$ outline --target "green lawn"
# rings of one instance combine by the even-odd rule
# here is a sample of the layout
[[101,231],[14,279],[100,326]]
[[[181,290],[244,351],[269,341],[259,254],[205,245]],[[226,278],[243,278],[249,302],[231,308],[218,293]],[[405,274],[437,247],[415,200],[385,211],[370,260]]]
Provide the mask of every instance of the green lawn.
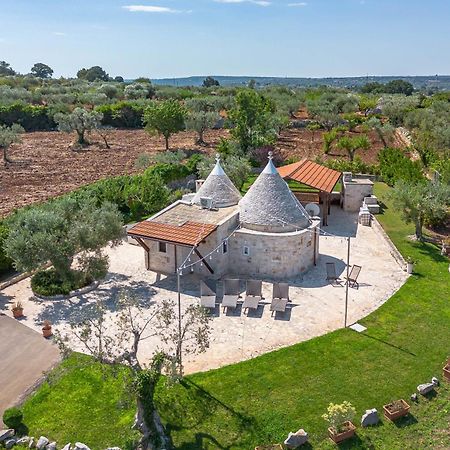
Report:
[[70,358],[64,361],[57,369],[53,371],[49,381],[42,385],[37,392],[27,400],[23,407],[24,423],[28,429],[28,434],[32,436],[47,436],[50,440],[59,443],[58,448],[62,448],[66,443],[79,441],[85,443],[93,450],[103,450],[108,447],[119,446],[123,450],[131,448],[139,434],[129,429],[133,422],[135,410],[135,401],[125,388],[124,380],[128,373],[124,367],[114,371],[109,367],[92,362],[88,357],[74,353]]
[[[177,449],[252,449],[255,445],[282,441],[288,432],[303,427],[310,433],[313,448],[334,448],[326,436],[326,423],[320,418],[329,402],[351,401],[357,409],[358,419],[365,409],[375,407],[382,411],[382,405],[397,398],[408,398],[418,384],[430,380],[433,375],[440,377],[443,363],[450,351],[450,298],[448,260],[441,256],[437,248],[429,244],[412,243],[405,238],[414,229],[401,221],[387,198],[388,187],[377,183],[375,193],[386,206],[383,215],[378,217],[401,252],[418,260],[415,273],[387,303],[361,322],[369,328],[363,335],[349,330],[340,330],[306,342],[241,363],[187,377],[186,382],[172,389],[161,387],[158,393],[158,403]],[[450,449],[450,385],[440,386],[437,396],[429,400],[421,398],[418,406],[413,405],[409,418],[395,425],[383,420],[381,425],[373,429],[358,429],[356,437],[342,448],[411,449]]]
[[[418,261],[415,273],[399,291],[382,307],[362,321],[369,329],[363,334],[342,330],[241,363],[187,377],[183,383],[171,388],[159,385],[157,395],[157,403],[177,450],[208,449],[249,450],[258,444],[281,442],[289,432],[303,427],[310,433],[312,448],[317,449],[335,448],[326,437],[326,424],[321,417],[329,402],[351,401],[357,409],[356,424],[365,409],[377,407],[381,414],[383,404],[402,397],[407,400],[418,384],[430,380],[432,376],[442,377],[441,369],[446,356],[450,354],[450,286],[447,259],[441,256],[437,248],[429,244],[412,243],[405,237],[413,232],[413,227],[403,223],[387,198],[388,187],[377,183],[375,193],[385,205],[384,213],[378,217],[400,251]],[[115,376],[105,376],[98,365],[82,368],[76,357],[64,363],[51,383],[43,385],[24,405],[24,419],[31,435],[44,434],[61,444],[78,440],[86,443],[94,450],[104,450],[109,444],[127,448],[135,435],[129,430],[135,408],[125,389],[121,378],[127,374],[125,369]],[[419,404],[412,406],[410,417],[395,425],[384,420],[378,427],[371,429],[357,429],[357,437],[341,447],[359,449],[450,449],[450,383],[441,386],[436,397],[429,399],[421,398]]]

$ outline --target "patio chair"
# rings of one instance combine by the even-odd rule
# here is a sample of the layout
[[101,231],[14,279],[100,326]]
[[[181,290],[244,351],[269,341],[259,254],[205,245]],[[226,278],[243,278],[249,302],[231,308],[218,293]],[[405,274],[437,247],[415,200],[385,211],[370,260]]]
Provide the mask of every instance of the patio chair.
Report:
[[350,273],[347,280],[349,284],[350,287],[355,287],[355,285],[358,290],[359,288],[359,284],[357,281],[357,279],[362,268],[361,266],[357,265],[353,265],[351,269]]
[[270,311],[272,312],[272,316],[277,312],[285,312],[287,305],[289,301],[289,283],[273,283],[273,290],[272,301],[270,307]]
[[222,308],[236,308],[239,297],[240,290],[239,287],[239,279],[224,279],[224,293],[222,303]]
[[210,309],[215,309],[216,305],[216,294],[204,281],[200,281],[200,294],[201,292],[200,301],[200,305],[205,308]]
[[244,301],[242,307],[248,311],[248,309],[257,309],[260,302],[262,298],[262,281],[258,280],[248,280],[247,282],[246,293]]
[[340,284],[341,282],[340,278],[337,276],[336,271],[336,267],[334,262],[327,262],[326,265],[326,271],[327,275],[326,280],[330,282],[332,284]]

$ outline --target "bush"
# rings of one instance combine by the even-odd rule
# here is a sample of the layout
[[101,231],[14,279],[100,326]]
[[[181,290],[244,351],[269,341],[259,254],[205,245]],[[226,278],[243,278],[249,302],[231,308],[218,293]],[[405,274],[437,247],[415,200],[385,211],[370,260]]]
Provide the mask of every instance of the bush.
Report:
[[385,148],[378,154],[380,173],[383,179],[388,185],[393,186],[396,182],[401,180],[407,182],[414,183],[424,179],[419,161],[412,161],[406,156],[402,150],[393,148]]
[[122,101],[114,104],[107,104],[99,106],[95,110],[103,114],[102,125],[105,126],[109,126],[117,128],[143,128],[143,116],[145,107],[144,103]]
[[0,222],[0,274],[3,272],[8,272],[13,269],[13,261],[9,258],[6,255],[3,249],[3,245],[9,233],[9,228],[4,224]]
[[169,183],[176,180],[182,179],[188,176],[192,173],[186,165],[182,164],[156,164],[146,170],[144,174],[153,175],[159,175],[164,183]]
[[22,411],[19,408],[15,407],[11,407],[13,408],[6,409],[3,414],[3,421],[5,425],[9,428],[16,430],[22,425],[23,415]]
[[53,269],[38,271],[31,279],[31,286],[34,293],[40,295],[44,296],[67,295],[73,291],[89,285],[93,280],[91,276],[87,276],[81,272],[73,271],[70,279],[66,281],[62,281],[57,272]]
[[346,159],[331,159],[323,160],[319,158],[316,159],[316,162],[332,169],[342,172],[362,173],[369,174],[377,175],[379,172],[379,167],[376,165],[367,164],[362,161],[357,155],[352,162]]
[[46,131],[55,129],[56,125],[51,113],[47,106],[26,105],[21,103],[15,103],[5,106],[0,106],[0,125],[12,126],[15,123],[20,125],[27,131]]

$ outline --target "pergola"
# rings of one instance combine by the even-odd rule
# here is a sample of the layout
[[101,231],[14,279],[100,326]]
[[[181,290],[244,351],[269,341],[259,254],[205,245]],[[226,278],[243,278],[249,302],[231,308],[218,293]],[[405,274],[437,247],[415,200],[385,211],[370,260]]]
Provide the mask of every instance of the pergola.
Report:
[[280,175],[286,180],[292,180],[309,187],[317,190],[318,192],[304,191],[292,192],[301,203],[322,203],[322,207],[323,225],[327,225],[330,212],[330,198],[334,188],[341,177],[341,172],[329,168],[309,160],[301,160],[301,161],[277,168]]

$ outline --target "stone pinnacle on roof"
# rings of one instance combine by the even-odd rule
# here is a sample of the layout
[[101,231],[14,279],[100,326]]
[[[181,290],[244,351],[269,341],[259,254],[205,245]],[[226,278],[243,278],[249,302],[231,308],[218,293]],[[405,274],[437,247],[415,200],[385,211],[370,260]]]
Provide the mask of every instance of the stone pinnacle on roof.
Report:
[[213,169],[200,188],[194,197],[192,203],[200,205],[202,197],[212,198],[213,207],[219,208],[237,205],[241,197],[240,193],[226,174],[223,169],[220,163],[220,155],[216,154],[216,163]]
[[278,232],[287,232],[307,228],[310,222],[310,217],[306,211],[290,190],[287,184],[279,174],[272,161],[273,156],[270,151],[267,165],[239,203],[240,209],[240,220],[244,227],[261,231]]

